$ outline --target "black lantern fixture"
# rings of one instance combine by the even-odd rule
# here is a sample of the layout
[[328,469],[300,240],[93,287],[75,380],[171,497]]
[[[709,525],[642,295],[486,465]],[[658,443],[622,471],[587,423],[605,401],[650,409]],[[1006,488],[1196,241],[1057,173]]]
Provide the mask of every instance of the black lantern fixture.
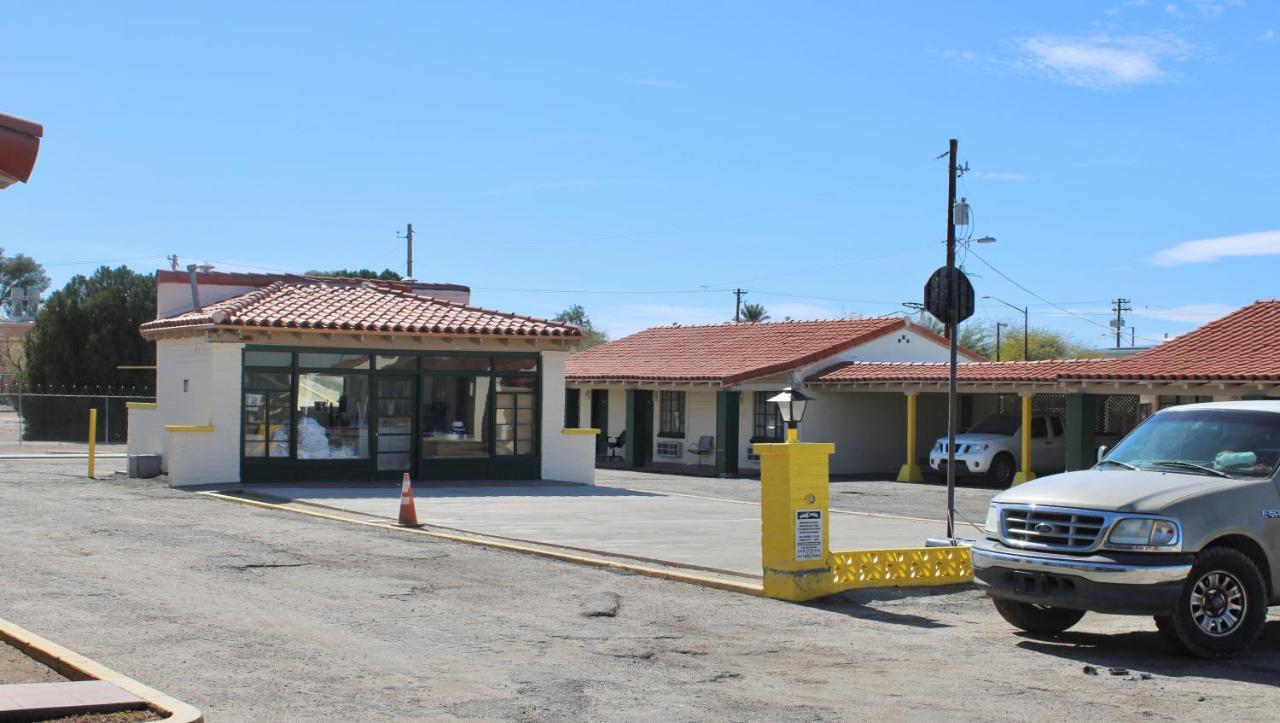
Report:
[[787,426],[787,443],[798,442],[798,426],[802,419],[808,402],[812,399],[799,390],[788,386],[781,392],[767,400],[779,405],[781,415]]

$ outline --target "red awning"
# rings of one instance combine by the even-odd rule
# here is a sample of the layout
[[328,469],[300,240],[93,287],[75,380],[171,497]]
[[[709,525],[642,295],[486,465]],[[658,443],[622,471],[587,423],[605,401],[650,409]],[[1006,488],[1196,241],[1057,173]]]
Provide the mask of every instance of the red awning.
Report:
[[0,114],[0,189],[18,181],[27,182],[34,167],[39,148],[40,139],[43,135],[43,128],[41,124],[14,116]]

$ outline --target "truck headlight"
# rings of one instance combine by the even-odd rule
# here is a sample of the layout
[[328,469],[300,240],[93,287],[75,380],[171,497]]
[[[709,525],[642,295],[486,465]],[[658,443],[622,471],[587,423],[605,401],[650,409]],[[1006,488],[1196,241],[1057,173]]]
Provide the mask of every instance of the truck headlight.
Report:
[[1156,547],[1165,548],[1177,546],[1179,539],[1178,527],[1173,521],[1148,518],[1126,518],[1118,521],[1113,527],[1108,539],[1111,544],[1129,547]]
[[998,535],[999,531],[998,511],[995,505],[989,505],[984,528],[987,533]]

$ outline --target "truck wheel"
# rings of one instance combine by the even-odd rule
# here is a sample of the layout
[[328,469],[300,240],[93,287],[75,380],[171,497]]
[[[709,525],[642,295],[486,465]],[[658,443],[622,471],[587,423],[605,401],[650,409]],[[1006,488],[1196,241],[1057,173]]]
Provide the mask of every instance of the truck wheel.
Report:
[[1036,605],[993,597],[993,602],[1000,615],[1010,624],[1025,631],[1038,634],[1053,634],[1063,632],[1078,622],[1084,615],[1086,611]]
[[1222,659],[1236,656],[1250,646],[1262,632],[1267,612],[1264,580],[1256,565],[1246,555],[1232,548],[1212,547],[1200,554],[1179,596],[1177,606],[1172,615],[1155,617],[1158,629],[1168,642],[1191,655],[1208,659]]
[[1009,487],[1013,482],[1016,470],[1015,460],[1012,456],[1006,453],[1002,453],[995,456],[988,471],[988,480],[993,484],[1002,487]]

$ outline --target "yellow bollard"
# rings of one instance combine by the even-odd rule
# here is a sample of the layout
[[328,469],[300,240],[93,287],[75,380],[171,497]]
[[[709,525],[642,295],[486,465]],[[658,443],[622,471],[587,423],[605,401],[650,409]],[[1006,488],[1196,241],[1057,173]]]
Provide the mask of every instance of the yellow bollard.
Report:
[[89,443],[88,466],[88,477],[93,479],[95,472],[96,436],[97,418],[97,411],[95,407],[89,410],[89,416],[88,439]]
[[763,589],[766,597],[794,601],[808,600],[836,592],[827,556],[829,545],[829,456],[834,453],[834,443],[757,443],[752,449],[761,459],[761,492]]

